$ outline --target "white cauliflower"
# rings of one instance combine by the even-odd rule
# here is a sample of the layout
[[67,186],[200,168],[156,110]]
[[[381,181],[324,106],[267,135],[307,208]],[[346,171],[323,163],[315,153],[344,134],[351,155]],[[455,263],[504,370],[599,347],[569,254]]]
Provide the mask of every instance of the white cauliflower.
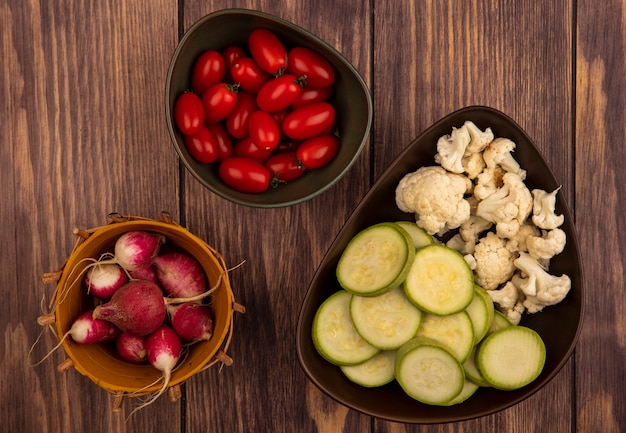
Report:
[[524,183],[521,177],[514,173],[508,172],[503,175],[503,186],[490,195],[481,200],[478,204],[476,210],[476,215],[481,217],[496,224],[496,233],[503,238],[509,238],[515,235],[519,230],[521,226],[532,211],[533,203],[532,195]]
[[500,137],[493,140],[483,151],[483,157],[488,168],[500,167],[506,171],[517,174],[524,180],[526,176],[526,171],[521,168],[519,164],[512,155],[516,145],[513,141],[507,138]]
[[556,195],[560,189],[559,187],[550,193],[540,189],[533,189],[532,193],[533,199],[533,211],[532,220],[535,225],[540,228],[550,230],[558,227],[562,225],[564,221],[564,215],[555,215]]
[[487,290],[487,292],[496,306],[498,311],[502,312],[513,325],[518,325],[525,310],[523,303],[524,296],[520,292],[518,287],[513,282],[509,281],[499,289],[495,290]]
[[571,281],[568,275],[555,276],[548,273],[537,260],[526,253],[520,253],[519,257],[514,262],[515,267],[521,271],[521,275],[514,277],[512,280],[526,296],[523,305],[529,313],[535,313],[541,311],[546,306],[554,305],[562,301],[570,291],[571,287]]
[[474,251],[475,246],[475,242],[469,241],[464,240],[459,232],[453,236],[446,242],[446,246],[455,250],[459,252],[463,255],[471,255]]
[[556,228],[549,231],[543,230],[541,236],[529,236],[526,241],[528,253],[534,258],[538,260],[549,260],[554,256],[561,253],[565,247],[566,243],[566,234],[563,230]]
[[464,172],[465,170],[462,164],[462,160],[465,154],[466,149],[470,142],[471,138],[467,128],[463,127],[453,129],[451,134],[440,137],[437,143],[437,153],[435,156],[435,161],[450,172],[460,174]]
[[502,177],[506,173],[501,167],[493,167],[491,168],[486,168],[475,177],[475,184],[473,192],[473,196],[478,200],[481,200],[494,193],[503,185]]
[[472,153],[481,153],[495,138],[491,128],[487,128],[485,131],[481,131],[474,123],[470,121],[465,121],[464,126],[467,130],[470,136],[471,140],[466,149],[466,154]]
[[465,173],[470,179],[475,179],[485,169],[486,165],[482,156],[482,153],[473,153],[463,157],[461,163]]
[[474,251],[473,255],[476,265],[474,270],[476,283],[480,286],[487,290],[493,290],[510,279],[515,271],[514,261],[515,257],[506,247],[506,241],[492,232],[488,232],[485,237],[481,238],[476,245]]
[[451,229],[457,228],[470,217],[470,203],[463,197],[472,187],[471,181],[463,175],[448,172],[440,166],[426,166],[404,176],[400,181],[396,189],[396,203],[399,209],[405,212],[412,212],[416,214],[416,223],[431,235],[444,233]]
[[529,236],[540,236],[540,231],[535,225],[531,224],[526,221],[520,227],[519,231],[513,236],[507,239],[507,249],[512,252],[528,252],[527,239],[528,241]]

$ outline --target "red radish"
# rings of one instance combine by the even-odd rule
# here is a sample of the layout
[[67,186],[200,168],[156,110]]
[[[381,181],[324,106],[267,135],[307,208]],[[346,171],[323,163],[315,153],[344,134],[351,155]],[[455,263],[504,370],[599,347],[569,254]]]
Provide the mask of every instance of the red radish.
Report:
[[143,280],[132,280],[118,289],[107,303],[98,306],[94,309],[93,318],[110,321],[122,331],[136,335],[146,335],[154,331],[163,323],[166,313],[165,301],[161,289],[154,283]]
[[95,319],[92,316],[93,310],[90,310],[78,316],[74,321],[70,329],[66,334],[71,336],[74,341],[80,344],[92,344],[112,340],[119,334],[119,329],[111,323],[103,320]]
[[209,340],[212,336],[214,327],[212,310],[208,306],[195,303],[185,303],[177,305],[168,305],[167,310],[169,314],[172,327],[177,334],[183,339],[189,341]]
[[138,336],[122,332],[117,337],[115,340],[116,350],[120,357],[129,362],[137,364],[147,362],[147,351],[145,347],[146,336]]
[[154,260],[153,264],[156,270],[161,287],[170,295],[179,298],[187,298],[201,294],[206,290],[206,285],[205,276],[202,268],[198,262],[192,257],[187,254],[178,252],[172,252],[157,256]]
[[152,282],[158,285],[158,279],[155,270],[153,266],[148,266],[134,271],[130,271],[129,274],[132,279],[144,280]]
[[134,230],[123,234],[116,240],[114,251],[114,261],[128,271],[134,271],[149,266],[157,255],[161,246],[165,241],[165,237],[161,235],[139,230]]
[[161,388],[148,400],[135,409],[132,413],[154,402],[168,387],[171,379],[171,375],[182,354],[182,342],[175,332],[167,325],[163,325],[147,337],[145,345],[147,352],[148,362],[157,369],[162,372],[163,384]]
[[123,285],[128,282],[128,277],[124,271],[119,265],[110,263],[97,263],[94,267],[90,268],[85,278],[85,283],[88,293],[100,299],[105,300],[110,299],[114,292]]

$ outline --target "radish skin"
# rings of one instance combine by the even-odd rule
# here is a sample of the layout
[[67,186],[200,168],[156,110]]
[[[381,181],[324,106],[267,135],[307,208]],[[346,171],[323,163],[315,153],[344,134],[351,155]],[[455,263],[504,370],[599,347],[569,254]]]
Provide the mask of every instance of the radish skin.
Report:
[[102,300],[109,300],[114,293],[118,289],[128,281],[128,277],[124,271],[119,265],[110,263],[97,263],[94,267],[90,268],[85,277],[85,285],[87,289],[87,293],[92,295]]
[[131,279],[145,280],[158,284],[158,279],[156,273],[156,271],[153,266],[148,266],[141,269],[129,272]]
[[202,268],[196,259],[187,254],[178,252],[172,252],[157,256],[153,262],[160,285],[166,293],[174,297],[181,298],[189,298],[203,293],[206,289],[206,282],[204,273]]
[[140,230],[135,230],[124,233],[117,239],[114,249],[114,260],[127,271],[129,272],[144,268],[150,265],[158,254],[161,246],[165,241],[165,236]]
[[195,303],[184,303],[177,305],[168,305],[167,310],[170,317],[171,326],[178,335],[184,340],[193,342],[196,341],[208,340],[212,337],[214,326],[212,310],[208,306]]
[[139,364],[147,362],[147,351],[145,346],[146,338],[145,336],[138,336],[122,332],[116,337],[115,341],[116,351],[122,359],[135,364]]
[[68,333],[74,341],[80,344],[92,344],[112,340],[119,334],[119,329],[111,323],[103,320],[94,319],[92,316],[93,310],[90,310],[78,316],[74,321]]
[[150,334],[163,324],[166,314],[166,309],[162,291],[156,284],[142,280],[132,280],[117,290],[108,302],[98,306],[94,309],[93,318],[105,320],[115,324],[121,331],[140,336]]
[[152,366],[161,371],[163,380],[163,385],[150,399],[134,409],[130,415],[140,409],[147,406],[155,401],[168,387],[171,379],[171,375],[182,354],[182,342],[172,328],[164,324],[146,338],[146,347],[148,360]]

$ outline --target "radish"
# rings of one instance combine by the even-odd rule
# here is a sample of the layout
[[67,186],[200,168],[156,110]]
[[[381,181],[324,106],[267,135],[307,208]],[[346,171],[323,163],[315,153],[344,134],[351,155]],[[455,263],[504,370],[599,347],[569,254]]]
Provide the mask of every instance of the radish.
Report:
[[124,271],[119,265],[110,263],[99,263],[90,269],[85,277],[85,283],[88,293],[100,299],[105,300],[110,299],[114,292],[127,282],[128,282],[128,277]]
[[153,266],[148,266],[134,271],[129,272],[131,279],[136,279],[150,281],[158,285],[158,279],[155,270]]
[[[61,346],[68,336],[77,343],[84,345],[99,343],[111,340],[117,337],[120,331],[116,326],[109,322],[92,318],[93,310],[89,310],[75,318],[70,328],[59,341],[57,345],[50,350],[42,359],[32,366],[38,365],[50,356],[57,348]],[[34,347],[31,347],[31,352]]]
[[154,402],[168,387],[171,379],[171,375],[182,354],[182,342],[175,332],[169,326],[164,324],[152,333],[146,338],[145,347],[146,347],[148,360],[152,366],[162,372],[163,385],[150,399],[133,410],[129,417],[138,410]]
[[184,303],[177,305],[168,305],[167,310],[169,314],[172,327],[177,334],[183,339],[189,341],[193,341],[208,340],[212,337],[214,324],[213,323],[213,314],[210,308],[205,305],[194,303]]
[[206,290],[206,284],[204,272],[197,260],[187,254],[178,252],[173,252],[157,256],[154,260],[153,264],[156,270],[161,287],[170,295],[181,298],[186,298],[198,295],[202,293]]
[[165,237],[161,235],[139,230],[135,230],[124,233],[117,239],[114,249],[114,261],[129,272],[144,268],[150,265],[159,252],[160,247],[165,241]]
[[122,332],[117,337],[115,340],[116,349],[119,356],[125,360],[135,364],[140,364],[147,361],[147,351],[145,347],[146,336],[138,336]]
[[163,323],[166,313],[166,308],[162,291],[156,284],[143,280],[132,280],[118,289],[107,303],[97,306],[93,312],[93,318],[106,320],[116,325],[121,331],[137,335],[146,335],[154,331]]

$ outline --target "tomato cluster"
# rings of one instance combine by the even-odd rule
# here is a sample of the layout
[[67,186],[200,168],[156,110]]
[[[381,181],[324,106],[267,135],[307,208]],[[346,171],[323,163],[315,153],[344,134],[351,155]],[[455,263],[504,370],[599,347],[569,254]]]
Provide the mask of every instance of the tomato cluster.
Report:
[[297,180],[307,170],[320,168],[329,163],[338,153],[339,144],[335,129],[335,110],[331,100],[336,74],[332,66],[323,56],[311,49],[300,46],[289,48],[270,30],[257,28],[248,35],[247,46],[232,45],[220,50],[207,50],[196,59],[191,74],[191,89],[178,96],[174,108],[175,123],[183,135],[186,148],[192,157],[200,163],[217,163],[219,176],[230,187],[248,193],[258,193],[278,184]]

